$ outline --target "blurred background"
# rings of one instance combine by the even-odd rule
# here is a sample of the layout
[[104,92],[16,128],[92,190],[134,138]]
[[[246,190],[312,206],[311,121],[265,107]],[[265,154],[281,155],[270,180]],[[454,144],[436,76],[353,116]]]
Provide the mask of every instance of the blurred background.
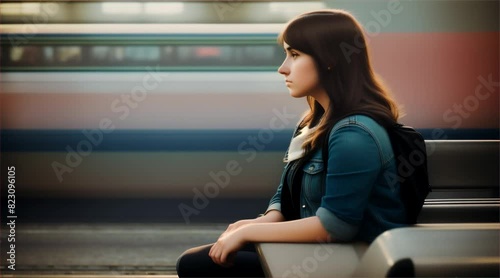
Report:
[[20,222],[36,226],[42,224],[143,223],[184,227],[212,223],[219,230],[237,219],[253,217],[264,211],[278,184],[284,164],[282,160],[295,125],[307,107],[304,100],[291,98],[277,69],[284,58],[283,50],[275,40],[286,22],[298,14],[315,9],[336,8],[350,11],[364,25],[375,70],[382,77],[405,112],[400,122],[417,128],[428,139],[499,139],[499,1],[384,1],[378,0],[280,1],[5,1],[0,2],[0,109],[2,210],[6,209],[8,166],[15,166],[16,214]]

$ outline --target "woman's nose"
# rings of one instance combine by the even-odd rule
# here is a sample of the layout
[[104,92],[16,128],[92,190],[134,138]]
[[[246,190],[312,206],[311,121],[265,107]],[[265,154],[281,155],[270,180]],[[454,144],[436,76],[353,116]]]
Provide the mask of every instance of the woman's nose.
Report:
[[278,72],[283,75],[288,75],[289,73],[289,69],[286,63],[286,62],[285,60],[279,68],[278,67]]

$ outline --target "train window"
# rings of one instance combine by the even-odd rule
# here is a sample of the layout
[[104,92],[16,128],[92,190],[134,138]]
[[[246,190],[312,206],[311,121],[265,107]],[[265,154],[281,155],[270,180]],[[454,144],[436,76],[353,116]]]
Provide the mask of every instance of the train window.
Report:
[[39,64],[41,56],[39,52],[40,51],[39,47],[33,46],[13,46],[10,50],[9,60],[14,64],[28,66],[34,66],[38,64]]
[[243,54],[248,61],[253,61],[256,63],[261,63],[265,61],[269,61],[276,60],[275,51],[274,52],[275,47],[273,46],[266,45],[263,45],[259,46],[255,46],[249,47],[247,46],[243,48]]
[[124,54],[125,60],[132,62],[143,61],[158,61],[160,57],[160,48],[157,46],[126,46],[124,50]]
[[93,46],[90,50],[90,60],[97,63],[121,62],[123,62],[125,58],[125,51],[124,47],[116,46]]
[[108,71],[137,69],[142,70],[148,66],[157,65],[163,70],[171,71],[180,70],[276,70],[282,61],[283,57],[281,49],[273,40],[267,43],[261,42],[257,44],[242,42],[218,44],[214,41],[190,42],[181,45],[178,41],[166,42],[161,41],[149,44],[130,45],[124,38],[122,41],[77,45],[51,40],[46,44],[42,43],[20,46],[15,46],[3,44],[3,53],[7,55],[8,59],[1,59],[1,71],[39,71],[56,69],[61,70],[103,70]]
[[11,61],[16,62],[20,61],[21,60],[24,53],[25,47],[12,47],[11,49],[11,53],[10,57]]
[[201,45],[196,45],[194,46],[177,46],[178,64],[187,65],[201,65],[205,66],[209,65],[214,66],[229,66],[232,56],[232,50],[230,46],[223,46]]
[[82,61],[82,47],[78,46],[60,46],[55,48],[55,59],[57,63],[62,64],[73,64]]
[[44,46],[43,49],[43,61],[47,62],[48,63],[52,63],[54,60],[54,48],[51,46]]

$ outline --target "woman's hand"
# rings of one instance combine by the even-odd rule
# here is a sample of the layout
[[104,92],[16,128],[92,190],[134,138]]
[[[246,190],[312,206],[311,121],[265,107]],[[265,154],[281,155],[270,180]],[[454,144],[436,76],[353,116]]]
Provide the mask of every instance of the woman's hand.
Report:
[[229,232],[233,231],[239,228],[244,225],[249,224],[256,222],[256,219],[243,219],[245,220],[240,220],[229,225],[226,230],[222,233],[220,237],[221,237],[225,234]]
[[[243,236],[242,229],[238,229],[234,228],[229,231],[229,227],[228,230],[221,235],[217,241],[212,247],[209,253],[209,255],[215,263],[225,267],[232,266],[234,257],[237,251],[241,249],[244,245],[246,243]],[[239,221],[234,224],[239,222]]]
[[222,266],[231,266],[234,256],[239,249],[241,249],[248,240],[245,237],[243,227],[247,226],[248,228],[252,224],[285,221],[280,211],[272,210],[264,216],[253,219],[246,219],[238,221],[229,225],[225,231],[221,235],[217,241],[212,247],[209,253],[209,255],[214,262]]

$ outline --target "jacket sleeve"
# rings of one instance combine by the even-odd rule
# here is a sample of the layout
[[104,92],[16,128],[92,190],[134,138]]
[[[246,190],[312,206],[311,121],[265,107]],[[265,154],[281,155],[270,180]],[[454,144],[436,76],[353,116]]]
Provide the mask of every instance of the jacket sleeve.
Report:
[[353,239],[357,233],[362,220],[365,209],[368,204],[370,194],[382,167],[380,156],[379,149],[372,135],[359,126],[352,125],[348,125],[337,130],[330,135],[328,147],[328,162],[326,178],[325,194],[322,198],[321,205],[316,214],[325,228],[333,239],[339,241],[348,241]]
[[284,169],[281,179],[281,181],[278,187],[276,192],[269,202],[269,205],[265,213],[264,214],[272,210],[277,210],[281,212],[281,193],[283,185],[283,179],[286,171]]

